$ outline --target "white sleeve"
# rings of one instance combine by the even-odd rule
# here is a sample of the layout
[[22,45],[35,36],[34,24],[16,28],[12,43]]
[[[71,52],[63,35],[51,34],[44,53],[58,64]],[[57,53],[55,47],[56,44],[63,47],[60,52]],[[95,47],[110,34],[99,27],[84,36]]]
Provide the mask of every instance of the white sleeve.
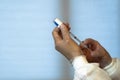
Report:
[[112,60],[111,64],[110,64],[103,69],[107,72],[108,72],[108,73],[110,76],[112,80],[120,80],[120,60],[115,58],[113,59]]
[[79,56],[75,58],[72,63],[73,67],[75,70],[74,76],[74,80],[111,80],[108,74],[109,73],[107,73],[103,70],[98,67],[98,64],[93,63],[93,64],[88,63],[85,57],[86,56]]

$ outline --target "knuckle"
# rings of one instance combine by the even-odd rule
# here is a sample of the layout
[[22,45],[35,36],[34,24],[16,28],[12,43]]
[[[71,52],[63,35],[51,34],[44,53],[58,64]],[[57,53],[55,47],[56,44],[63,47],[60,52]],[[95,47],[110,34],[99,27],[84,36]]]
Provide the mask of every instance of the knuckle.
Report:
[[93,41],[92,40],[94,39],[90,38],[87,38],[86,41],[89,40]]
[[100,42],[96,41],[94,42],[98,43]]

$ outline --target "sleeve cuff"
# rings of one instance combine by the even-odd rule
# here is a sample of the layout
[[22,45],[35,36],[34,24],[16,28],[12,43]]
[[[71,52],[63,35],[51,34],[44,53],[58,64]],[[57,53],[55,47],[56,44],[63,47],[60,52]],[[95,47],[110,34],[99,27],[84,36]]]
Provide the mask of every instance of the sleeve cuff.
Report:
[[87,61],[85,56],[83,55],[79,56],[78,56],[73,59],[72,64],[75,69],[77,69],[81,66],[83,66],[83,65],[88,63],[88,61]]
[[112,74],[116,69],[116,59],[112,59],[112,61],[109,65],[104,68],[105,72],[106,70],[111,76],[111,72]]

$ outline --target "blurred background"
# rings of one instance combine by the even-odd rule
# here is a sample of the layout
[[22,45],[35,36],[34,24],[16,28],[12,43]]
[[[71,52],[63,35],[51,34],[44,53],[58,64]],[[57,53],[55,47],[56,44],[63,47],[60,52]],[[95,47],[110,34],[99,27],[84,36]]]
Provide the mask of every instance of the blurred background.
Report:
[[120,1],[118,0],[0,0],[0,80],[72,80],[73,78],[73,71],[74,71],[69,61],[58,52],[54,49],[54,42],[52,36],[52,30],[54,29],[55,25],[53,24],[53,20],[57,17],[61,19],[61,20],[65,22],[69,22],[69,23],[71,27],[71,31],[82,40],[84,40],[87,38],[91,38],[95,39],[101,43],[108,51],[112,57],[116,57],[120,58],[120,51],[119,47],[120,43],[120,37],[119,33],[120,29],[119,27],[120,25],[119,20],[120,22]]

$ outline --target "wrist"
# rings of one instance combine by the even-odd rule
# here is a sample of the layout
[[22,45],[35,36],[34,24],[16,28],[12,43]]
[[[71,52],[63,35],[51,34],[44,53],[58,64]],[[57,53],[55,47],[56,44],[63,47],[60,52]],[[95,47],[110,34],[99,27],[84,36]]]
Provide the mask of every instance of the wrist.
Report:
[[101,62],[100,63],[100,67],[103,68],[104,68],[110,64],[111,64],[112,60],[112,58],[110,57],[106,57],[108,58],[103,58]]
[[73,54],[69,60],[71,63],[76,57],[83,56],[83,53],[81,52],[75,52],[70,54]]

